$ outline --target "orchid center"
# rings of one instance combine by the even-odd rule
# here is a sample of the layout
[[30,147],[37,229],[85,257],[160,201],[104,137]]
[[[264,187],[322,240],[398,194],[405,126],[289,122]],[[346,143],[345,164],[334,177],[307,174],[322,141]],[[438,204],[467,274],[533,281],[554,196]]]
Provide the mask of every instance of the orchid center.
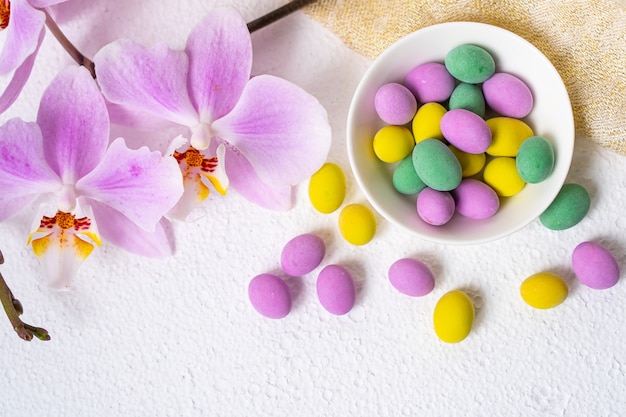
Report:
[[10,1],[8,0],[0,0],[0,30],[6,29],[8,27],[10,16]]

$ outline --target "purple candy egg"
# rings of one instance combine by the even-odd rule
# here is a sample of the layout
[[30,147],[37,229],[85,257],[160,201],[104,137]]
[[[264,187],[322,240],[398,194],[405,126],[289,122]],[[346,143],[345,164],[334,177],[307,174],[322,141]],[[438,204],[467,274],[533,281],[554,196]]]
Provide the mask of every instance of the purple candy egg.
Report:
[[302,234],[290,240],[284,247],[281,253],[281,266],[283,271],[290,276],[302,276],[314,270],[321,262],[325,254],[325,245],[323,240],[318,236],[314,234]]
[[456,206],[456,211],[463,216],[474,219],[485,219],[491,217],[498,211],[500,202],[498,196],[494,190],[486,184],[476,179],[468,178],[463,180],[456,189],[452,191],[452,195],[455,200]]
[[292,296],[289,288],[286,282],[278,276],[267,273],[254,277],[250,282],[248,288],[248,295],[251,303],[255,310],[262,315],[269,318],[278,319],[285,317],[290,312],[292,305]]
[[418,214],[422,220],[429,224],[437,226],[445,224],[453,217],[455,210],[455,203],[451,194],[446,191],[438,191],[431,188],[425,188],[418,194],[416,206]]
[[572,254],[572,266],[575,274],[582,284],[594,289],[606,289],[612,287],[618,282],[620,274],[619,266],[613,254],[607,249],[598,243],[588,241],[579,244],[574,250]]
[[393,125],[403,125],[410,122],[416,114],[417,108],[417,100],[411,91],[403,85],[398,83],[388,83],[381,86],[376,92],[374,102],[376,112],[385,123]]
[[473,154],[479,154],[485,152],[488,148],[492,141],[492,133],[485,120],[474,112],[464,109],[453,109],[445,113],[441,120],[440,125],[441,131],[445,139],[454,146],[462,151]]
[[434,288],[435,283],[433,274],[429,268],[425,264],[418,260],[410,258],[403,258],[394,262],[389,269],[388,276],[392,286],[402,293],[411,296],[418,297],[426,295],[431,292]]
[[443,64],[435,62],[429,62],[417,66],[410,71],[405,79],[405,84],[413,93],[421,103],[434,102],[442,102],[448,100],[452,93],[455,87],[455,80]]
[[515,118],[522,118],[527,116],[532,110],[534,101],[532,93],[530,89],[522,80],[511,74],[507,73],[496,73],[482,84],[483,94],[487,105],[493,110],[503,116]]
[[332,264],[325,267],[319,274],[316,285],[318,298],[322,306],[329,312],[336,315],[342,315],[348,313],[354,306],[356,299],[356,287],[352,277],[348,270],[339,265]]

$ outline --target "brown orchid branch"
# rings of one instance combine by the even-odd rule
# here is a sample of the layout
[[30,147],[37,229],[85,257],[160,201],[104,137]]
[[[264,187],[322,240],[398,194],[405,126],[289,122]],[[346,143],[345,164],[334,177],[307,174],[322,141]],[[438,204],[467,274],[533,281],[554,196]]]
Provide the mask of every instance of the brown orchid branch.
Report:
[[[30,341],[35,337],[42,341],[51,340],[48,331],[42,328],[33,326],[22,321],[19,316],[23,313],[23,307],[19,300],[14,297],[4,278],[0,272],[0,301],[13,328],[20,338],[26,341]],[[2,254],[0,251],[0,264],[4,263],[4,259]]]

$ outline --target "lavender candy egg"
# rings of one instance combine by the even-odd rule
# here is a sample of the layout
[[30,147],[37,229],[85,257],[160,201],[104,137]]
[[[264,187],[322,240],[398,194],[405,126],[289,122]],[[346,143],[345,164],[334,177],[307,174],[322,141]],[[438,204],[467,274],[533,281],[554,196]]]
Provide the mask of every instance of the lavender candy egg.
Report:
[[441,131],[445,139],[454,146],[462,151],[473,154],[479,154],[485,152],[491,143],[492,139],[492,134],[490,129],[484,119],[473,112],[465,109],[453,109],[445,113],[440,122]]
[[434,288],[435,283],[432,271],[421,261],[411,258],[403,258],[394,262],[389,269],[388,273],[388,277],[393,287],[400,292],[406,295],[414,297],[420,297],[429,294]]
[[266,273],[254,277],[250,282],[248,288],[248,294],[251,304],[257,312],[266,317],[274,319],[279,319],[288,315],[292,306],[292,296],[289,288],[286,282],[279,277],[273,274]]
[[356,299],[356,287],[353,279],[349,271],[340,265],[332,264],[327,266],[319,273],[316,285],[318,298],[322,306],[330,313],[336,315],[343,315],[349,312],[354,306]]
[[493,110],[503,116],[515,118],[521,118],[525,117],[531,112],[534,102],[532,93],[530,89],[522,80],[511,74],[507,73],[497,73],[484,82],[482,87],[485,100],[487,105]]
[[421,103],[436,102],[442,102],[448,100],[452,93],[455,87],[455,80],[443,64],[435,62],[429,62],[417,66],[410,71],[405,79],[405,84],[409,89]]
[[598,243],[588,241],[579,244],[574,250],[572,254],[572,266],[575,274],[580,281],[585,285],[594,289],[606,289],[612,287],[618,282],[620,275],[620,270],[617,261],[610,251]]
[[452,195],[455,200],[456,206],[456,211],[463,216],[473,219],[485,219],[493,216],[498,211],[500,203],[496,192],[486,184],[476,179],[468,178],[463,180],[457,188],[452,191]]
[[416,205],[418,214],[422,220],[431,225],[438,226],[446,224],[453,216],[455,212],[455,202],[451,194],[446,191],[438,191],[431,188],[424,188],[418,195]]
[[323,240],[318,236],[314,234],[302,234],[290,240],[284,247],[281,253],[281,266],[283,271],[287,274],[295,277],[302,276],[314,270],[321,262],[325,254],[325,245]]
[[415,115],[417,110],[417,100],[411,91],[403,85],[398,83],[388,83],[381,86],[376,92],[374,102],[375,109],[380,118],[387,124],[396,125],[403,125],[409,123]]

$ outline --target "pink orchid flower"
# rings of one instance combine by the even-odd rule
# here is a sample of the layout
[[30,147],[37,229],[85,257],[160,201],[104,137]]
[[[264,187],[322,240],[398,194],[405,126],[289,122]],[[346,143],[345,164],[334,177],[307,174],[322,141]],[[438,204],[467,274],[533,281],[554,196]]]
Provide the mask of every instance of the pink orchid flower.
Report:
[[183,191],[180,171],[175,161],[145,147],[135,150],[129,149],[121,137],[109,144],[109,121],[106,104],[97,85],[87,70],[81,67],[70,67],[59,74],[48,87],[42,97],[36,123],[28,123],[16,118],[10,120],[0,128],[0,221],[7,219],[36,202],[41,203],[35,226],[28,240],[45,270],[50,286],[64,288],[73,280],[80,265],[101,241],[100,236],[129,251],[151,257],[167,256],[172,252],[166,221],[162,218],[177,202]]
[[112,121],[138,128],[162,127],[164,121],[187,128],[186,144],[173,153],[183,173],[185,192],[175,210],[169,214],[182,219],[208,196],[210,184],[223,195],[229,185],[249,200],[269,209],[285,210],[291,207],[292,187],[310,176],[324,163],[330,147],[331,132],[326,111],[313,96],[286,80],[271,75],[261,75],[250,78],[252,63],[252,46],[250,33],[240,14],[231,8],[216,8],[190,32],[184,52],[175,51],[161,43],[149,49],[127,40],[119,40],[102,48],[94,58],[98,81],[107,100],[111,103]]
[[2,113],[13,104],[18,97],[30,75],[38,52],[45,34],[45,14],[41,9],[64,2],[68,0],[0,0],[0,30],[6,30],[6,35],[4,45],[0,54],[0,77],[8,77],[8,83],[5,88],[0,94],[0,113]]

